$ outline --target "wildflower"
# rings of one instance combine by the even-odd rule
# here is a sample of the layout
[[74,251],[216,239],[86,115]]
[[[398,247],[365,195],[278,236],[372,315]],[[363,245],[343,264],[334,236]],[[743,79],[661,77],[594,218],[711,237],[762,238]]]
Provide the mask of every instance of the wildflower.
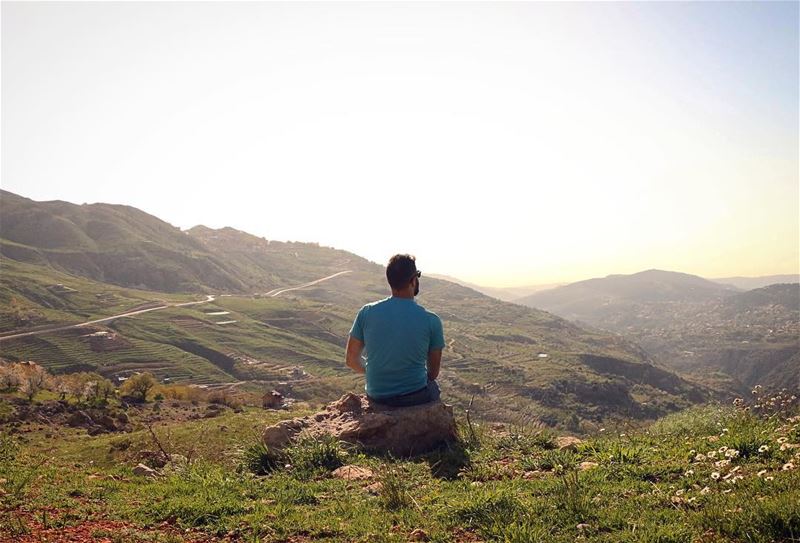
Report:
[[714,480],[718,480],[720,477],[720,473],[718,472],[712,472],[711,474],[711,478]]
[[717,452],[712,450],[707,453],[707,457],[710,459],[712,459],[716,458],[717,454]]
[[685,478],[686,477],[688,477],[694,474],[694,470],[690,469],[684,473]]
[[695,455],[696,454],[696,450],[694,449],[690,450],[689,453],[690,457],[691,455]]
[[758,477],[762,477],[767,471],[766,469],[761,469],[757,474]]
[[683,489],[678,489],[675,493],[676,496],[680,496],[684,494],[685,492],[685,490]]
[[706,460],[706,455],[700,453],[696,455],[694,459],[695,462],[700,462]]
[[687,503],[691,503],[695,502],[697,498],[696,497],[692,497],[687,500]]
[[722,459],[724,460],[720,460],[714,463],[714,466],[718,468],[721,468],[729,464],[730,464],[730,460],[726,459]]
[[794,469],[795,466],[794,465],[792,462],[788,462],[782,466],[782,470],[784,471],[788,471]]
[[711,491],[711,489],[707,486],[705,486],[700,492],[700,494],[704,495],[710,493]]
[[788,449],[792,448],[792,444],[786,443],[782,443],[780,447],[780,451],[784,451]]
[[724,434],[729,432],[729,429],[727,428],[722,428],[722,433]]
[[719,454],[720,453],[725,453],[728,449],[728,447],[727,446],[723,446],[718,449]]
[[739,466],[735,466],[737,467],[732,468],[730,472],[733,473],[735,473],[739,471],[741,467]]
[[769,446],[765,445],[763,445],[759,447],[758,451],[759,453],[763,453],[769,450]]
[[777,439],[777,442],[781,444],[786,443],[788,440],[788,438],[784,437],[782,437]]
[[726,458],[735,458],[739,456],[739,451],[735,449],[728,449],[725,453]]
[[774,477],[772,476],[768,476],[764,478],[766,482],[767,481],[771,481],[774,480]]

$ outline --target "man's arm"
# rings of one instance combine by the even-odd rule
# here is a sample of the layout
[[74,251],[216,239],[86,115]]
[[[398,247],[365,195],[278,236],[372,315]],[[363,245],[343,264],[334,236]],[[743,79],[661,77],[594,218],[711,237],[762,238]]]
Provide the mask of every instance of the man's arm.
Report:
[[361,354],[365,343],[351,336],[349,336],[346,348],[346,365],[357,373],[365,373],[365,369],[361,363]]
[[432,381],[437,379],[440,371],[442,354],[442,349],[436,349],[428,352],[427,363],[427,367],[428,381]]

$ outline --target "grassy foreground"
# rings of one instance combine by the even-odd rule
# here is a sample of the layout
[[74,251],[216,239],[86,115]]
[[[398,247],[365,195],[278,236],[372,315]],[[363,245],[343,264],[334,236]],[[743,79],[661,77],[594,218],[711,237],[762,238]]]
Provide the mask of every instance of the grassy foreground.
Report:
[[[625,434],[601,432],[570,449],[556,449],[554,437],[545,430],[473,424],[462,428],[463,441],[444,450],[413,459],[376,458],[330,442],[303,442],[281,457],[256,446],[261,427],[293,414],[249,408],[240,413],[228,411],[214,418],[165,422],[154,428],[155,440],[144,427],[131,433],[89,437],[84,431],[30,424],[23,431],[1,437],[0,456],[0,541],[215,541],[280,542],[325,541],[499,541],[516,542],[629,541],[634,542],[800,541],[800,419],[795,399],[781,396],[750,406],[696,408],[667,417],[643,431]],[[190,458],[165,469],[155,478],[134,475],[132,470],[145,450],[157,448],[156,440],[169,452]],[[331,476],[336,467],[352,464],[368,468],[364,479],[345,480]]]

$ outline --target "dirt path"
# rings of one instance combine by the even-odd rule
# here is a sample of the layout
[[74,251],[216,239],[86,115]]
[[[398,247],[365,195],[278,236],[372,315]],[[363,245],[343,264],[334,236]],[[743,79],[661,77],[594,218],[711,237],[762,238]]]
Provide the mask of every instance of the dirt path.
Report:
[[[93,320],[81,323],[69,325],[52,326],[24,332],[12,331],[0,336],[0,342],[7,340],[62,331],[108,322],[121,318],[130,317],[154,311],[162,310],[172,307],[185,307],[208,303],[214,301],[217,296],[231,296],[229,295],[207,295],[205,300],[168,304],[164,304]],[[283,293],[308,287],[322,282],[351,272],[351,270],[346,270],[294,287],[273,289],[263,295],[266,296],[275,297]]]
[[322,278],[317,280],[306,283],[295,287],[285,288],[280,288],[274,289],[262,295],[266,296],[275,297],[283,293],[304,288],[315,285],[324,281],[346,274],[351,273],[351,270],[348,270],[340,272]]

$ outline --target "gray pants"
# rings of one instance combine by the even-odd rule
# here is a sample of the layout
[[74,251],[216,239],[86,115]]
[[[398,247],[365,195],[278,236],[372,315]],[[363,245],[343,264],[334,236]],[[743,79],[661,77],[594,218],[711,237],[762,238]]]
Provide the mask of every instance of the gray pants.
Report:
[[378,399],[370,398],[373,402],[393,407],[408,407],[438,401],[440,398],[440,390],[436,381],[429,381],[427,386],[417,391],[401,395]]

